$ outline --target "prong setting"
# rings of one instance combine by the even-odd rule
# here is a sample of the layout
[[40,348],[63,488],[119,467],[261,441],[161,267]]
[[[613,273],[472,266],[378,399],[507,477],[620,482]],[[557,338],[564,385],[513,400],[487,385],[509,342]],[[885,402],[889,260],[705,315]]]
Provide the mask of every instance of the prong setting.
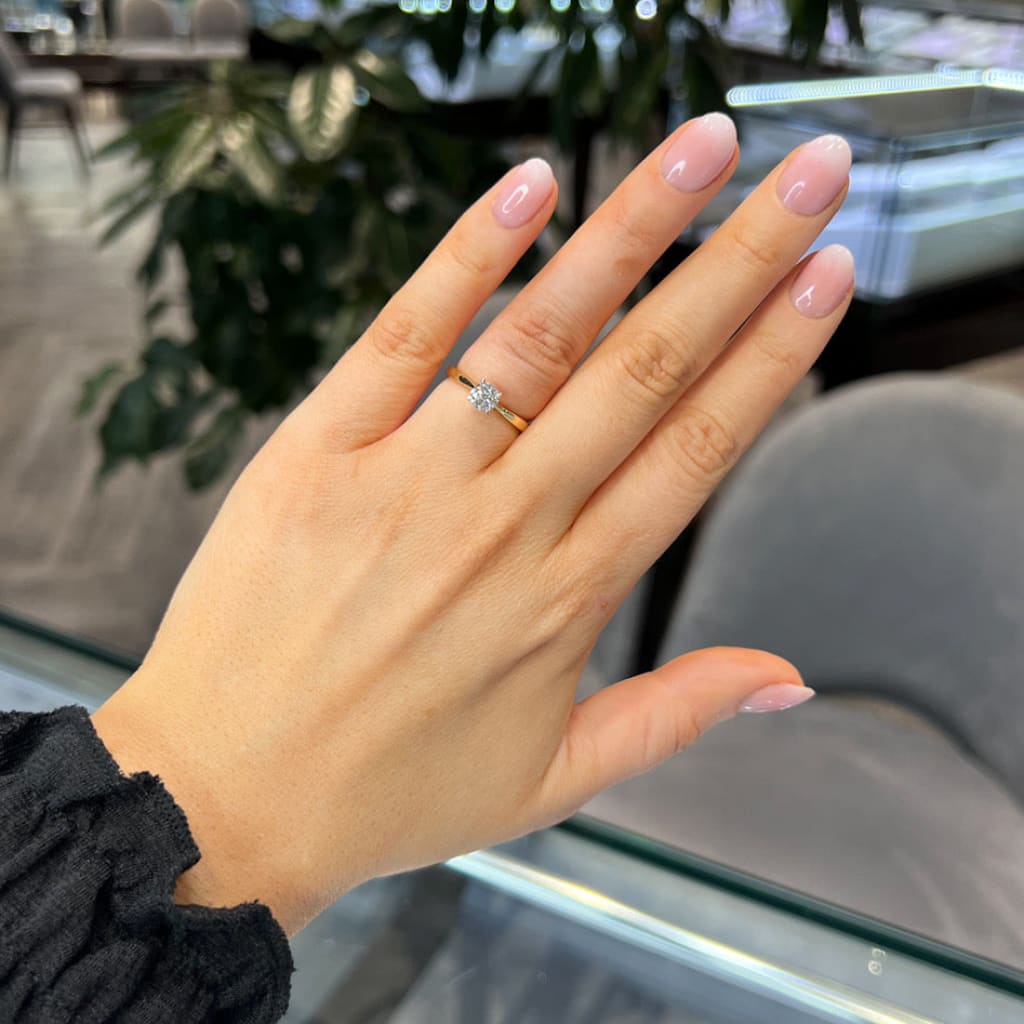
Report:
[[469,391],[468,400],[474,408],[484,413],[489,413],[498,407],[501,399],[501,392],[492,384],[485,379],[481,379],[479,383]]

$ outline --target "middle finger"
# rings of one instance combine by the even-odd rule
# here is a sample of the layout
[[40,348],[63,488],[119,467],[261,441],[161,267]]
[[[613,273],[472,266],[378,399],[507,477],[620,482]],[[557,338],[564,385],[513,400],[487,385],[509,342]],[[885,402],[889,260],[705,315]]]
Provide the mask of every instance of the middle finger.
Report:
[[[642,161],[543,269],[498,316],[460,360],[460,369],[474,381],[484,377],[501,389],[501,403],[528,420],[537,416],[576,366],[602,328],[656,260],[727,180],[727,170],[736,164],[736,134],[732,121],[724,114],[710,114],[686,123]],[[467,402],[465,411],[451,408],[460,386],[445,380],[423,404],[420,421],[443,436],[451,430],[453,412],[475,417]],[[494,428],[485,435],[478,429],[472,430],[472,459],[486,466],[515,440],[515,430],[493,415]]]
[[525,471],[539,481],[560,481],[554,500],[570,520],[702,373],[764,299],[800,259],[837,210],[845,195],[851,161],[850,147],[840,136],[826,135],[800,147],[778,166],[711,237],[619,323],[502,461],[507,472],[521,475]]

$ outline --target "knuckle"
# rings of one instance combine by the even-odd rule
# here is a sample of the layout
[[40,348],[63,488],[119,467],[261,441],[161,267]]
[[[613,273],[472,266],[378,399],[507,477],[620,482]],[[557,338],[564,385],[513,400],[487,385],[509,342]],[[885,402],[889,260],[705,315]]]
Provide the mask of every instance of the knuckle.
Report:
[[697,369],[693,355],[694,346],[687,344],[685,338],[673,337],[673,332],[660,325],[645,325],[638,336],[622,349],[619,370],[634,384],[642,397],[660,404],[676,394],[695,377]]
[[620,237],[619,245],[638,255],[652,255],[661,251],[664,246],[663,236],[664,228],[631,208],[625,196],[621,196],[609,203],[608,212],[614,232]]
[[460,581],[461,587],[492,573],[503,574],[510,562],[521,549],[521,538],[528,528],[519,505],[505,500],[491,488],[484,486],[476,489],[461,516],[459,536],[440,543],[436,538],[444,531],[444,518],[430,518],[427,535],[434,537],[435,548],[440,552],[442,543],[449,575]]
[[564,636],[566,631],[579,630],[595,633],[606,623],[612,609],[611,589],[603,584],[594,567],[573,564],[570,560],[557,557],[552,559],[546,574],[547,584],[543,589],[549,594],[541,625],[541,631],[545,641],[554,641]]
[[329,462],[319,450],[301,451],[288,455],[279,443],[266,445],[247,466],[241,475],[234,490],[260,512],[261,532],[273,538],[276,546],[290,545],[299,537],[313,534],[332,502]]
[[534,305],[508,316],[500,325],[505,337],[507,351],[515,359],[526,365],[534,373],[540,375],[543,380],[561,379],[571,371],[577,362],[580,347],[577,340],[585,333],[569,319],[568,314],[549,305]]
[[745,225],[736,228],[730,233],[729,242],[746,269],[759,276],[776,272],[782,263],[782,255],[778,243],[768,234],[754,225]]
[[420,365],[434,361],[439,350],[433,332],[426,327],[427,319],[399,306],[393,309],[385,309],[373,322],[367,332],[367,338],[379,354],[389,361],[397,361],[405,364]]
[[454,265],[460,276],[465,276],[475,281],[480,278],[488,279],[493,275],[494,267],[494,261],[478,244],[474,244],[471,238],[464,238],[456,236],[449,239],[445,244],[444,251],[446,256]]
[[786,378],[795,378],[803,374],[806,369],[804,357],[793,344],[774,331],[759,329],[753,333],[752,342],[761,364],[771,371],[778,371]]
[[685,478],[705,486],[709,480],[715,481],[726,473],[737,457],[739,445],[734,433],[720,418],[704,410],[692,407],[684,409],[678,419],[666,433],[666,453],[676,471],[682,472]]
[[547,600],[543,613],[538,616],[537,624],[541,641],[545,644],[555,642],[580,622],[589,602],[588,591],[581,587],[563,586]]
[[659,702],[668,713],[649,714],[644,720],[640,745],[645,767],[652,767],[665,761],[696,741],[702,733],[699,719],[692,705],[676,693],[670,691],[666,683],[659,681],[662,690],[663,702]]

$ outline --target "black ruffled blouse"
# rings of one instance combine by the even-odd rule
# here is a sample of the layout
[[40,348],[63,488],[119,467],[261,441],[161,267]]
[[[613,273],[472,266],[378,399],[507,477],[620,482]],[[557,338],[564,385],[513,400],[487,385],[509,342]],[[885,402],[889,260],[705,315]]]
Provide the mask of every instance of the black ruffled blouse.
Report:
[[48,713],[0,712],[0,1021],[33,1024],[121,1022],[128,1024],[191,1024],[195,1022],[266,1024],[279,1020],[287,1009],[293,963],[286,935],[265,905],[252,903],[221,909],[173,904],[172,896],[178,876],[200,859],[185,816],[156,776],[146,773],[124,776],[96,733],[85,708],[70,705]]

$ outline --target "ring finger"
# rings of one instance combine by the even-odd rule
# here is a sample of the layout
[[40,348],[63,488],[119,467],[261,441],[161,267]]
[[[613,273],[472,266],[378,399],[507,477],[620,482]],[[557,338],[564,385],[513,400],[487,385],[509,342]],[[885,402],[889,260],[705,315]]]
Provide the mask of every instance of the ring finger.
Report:
[[[459,366],[475,382],[484,377],[502,391],[501,404],[528,420],[536,416],[563,384],[600,331],[650,267],[724,183],[736,161],[736,134],[731,120],[723,114],[711,114],[686,123],[638,165],[541,272],[504,310],[465,354]],[[487,427],[475,423],[465,454],[476,465],[487,465],[501,454],[516,437],[515,429],[493,414]],[[417,413],[425,430],[450,432],[452,415],[478,416],[466,402],[461,409],[451,407],[462,390],[457,383],[445,380]]]
[[607,566],[613,577],[605,582],[614,590],[626,590],[676,537],[747,448],[820,353],[844,315],[852,295],[854,271],[851,253],[841,246],[830,246],[804,261],[774,291],[698,381],[593,496],[576,519],[566,539],[565,552],[570,564],[592,564],[591,552],[607,550],[613,541],[624,555]]
[[851,155],[846,141],[837,136],[823,136],[799,148],[778,166],[710,238],[620,322],[513,450],[504,469],[513,479],[560,480],[555,498],[566,523],[679,400],[814,241],[841,204],[847,186]]

